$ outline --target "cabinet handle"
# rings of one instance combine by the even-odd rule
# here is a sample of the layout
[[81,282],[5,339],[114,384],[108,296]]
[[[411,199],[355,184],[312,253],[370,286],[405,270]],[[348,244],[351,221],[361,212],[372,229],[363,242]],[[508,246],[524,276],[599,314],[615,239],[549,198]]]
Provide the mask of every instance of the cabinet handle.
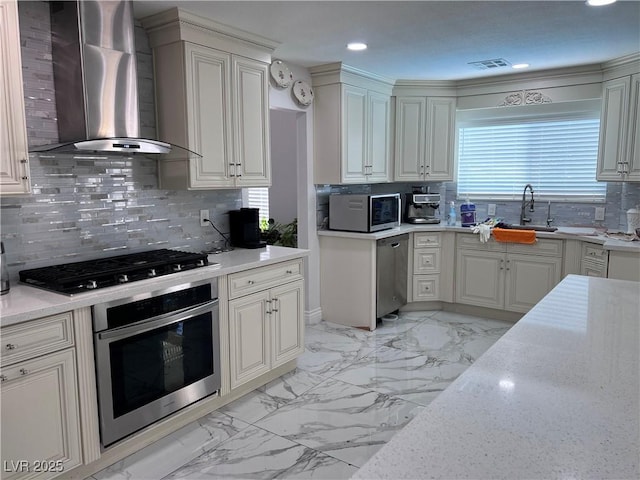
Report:
[[255,282],[252,280],[248,280],[248,282],[246,282],[250,285],[253,285]]
[[291,274],[294,272],[291,270],[286,270],[286,274]]
[[231,167],[230,171],[234,173],[230,173],[229,177],[235,177],[236,175],[235,163],[229,163],[230,168]]
[[22,180],[26,180],[29,178],[26,176],[22,176],[21,178]]
[[280,301],[279,300],[278,298],[273,298],[274,306],[274,308],[272,308],[272,312],[277,312],[279,311],[278,306],[276,302]]
[[0,375],[0,382],[4,382],[8,380],[6,376],[4,375]]
[[20,374],[24,376],[28,374],[29,372],[30,371],[24,368],[22,368],[18,371],[20,371]]
[[20,163],[25,164],[27,163],[27,159],[24,159],[24,158],[20,160]]
[[500,270],[503,270],[504,269],[503,264],[504,264],[504,260],[502,258],[500,261]]
[[506,270],[509,271],[510,269],[510,265],[509,267],[510,263],[510,260],[507,260],[506,262],[507,266]]
[[7,344],[6,347],[7,350],[13,350],[17,348],[17,345],[13,344]]

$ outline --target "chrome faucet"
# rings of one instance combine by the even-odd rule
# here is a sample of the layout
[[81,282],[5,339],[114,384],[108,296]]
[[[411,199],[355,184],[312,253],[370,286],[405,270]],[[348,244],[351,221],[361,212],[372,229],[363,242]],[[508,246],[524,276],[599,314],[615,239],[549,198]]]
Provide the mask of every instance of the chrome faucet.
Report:
[[547,227],[551,227],[551,223],[555,220],[551,217],[551,201],[548,202],[547,216],[546,223]]
[[[534,201],[533,192],[534,194],[533,188],[531,184],[527,184],[524,188],[522,198],[520,220],[520,225],[524,225],[526,223],[531,222],[531,218],[525,217],[525,213],[527,205],[529,206],[529,211],[534,213]],[[531,198],[529,202],[526,201],[526,194],[528,188],[531,194]]]

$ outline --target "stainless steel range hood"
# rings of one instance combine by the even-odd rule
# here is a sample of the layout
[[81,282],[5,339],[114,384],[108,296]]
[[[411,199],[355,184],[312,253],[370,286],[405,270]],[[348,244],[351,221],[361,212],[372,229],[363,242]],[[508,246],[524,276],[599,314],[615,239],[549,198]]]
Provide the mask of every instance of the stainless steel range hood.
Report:
[[50,1],[52,40],[52,54],[59,136],[60,144],[37,147],[31,151],[54,153],[100,152],[112,154],[165,154],[173,158],[186,155],[200,157],[196,153],[163,142],[139,138],[140,131],[133,9],[130,1],[113,1],[84,0],[80,1]]

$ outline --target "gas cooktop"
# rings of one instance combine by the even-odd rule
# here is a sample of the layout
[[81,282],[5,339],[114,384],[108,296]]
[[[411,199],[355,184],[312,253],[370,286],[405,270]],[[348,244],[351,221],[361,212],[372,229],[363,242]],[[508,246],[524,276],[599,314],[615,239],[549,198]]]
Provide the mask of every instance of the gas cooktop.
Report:
[[209,265],[206,253],[192,253],[166,249],[128,254],[85,261],[69,263],[20,271],[19,276],[21,282],[37,287],[69,295],[90,291],[97,289],[166,275]]

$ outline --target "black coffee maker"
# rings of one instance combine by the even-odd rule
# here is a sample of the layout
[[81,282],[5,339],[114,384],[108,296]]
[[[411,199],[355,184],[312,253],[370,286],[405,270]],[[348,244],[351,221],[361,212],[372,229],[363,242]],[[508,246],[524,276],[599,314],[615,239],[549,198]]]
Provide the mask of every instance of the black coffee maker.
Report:
[[229,211],[230,223],[230,240],[233,247],[244,248],[251,249],[266,247],[266,242],[260,239],[259,216],[259,208],[242,208],[239,210],[233,210]]
[[420,186],[414,186],[411,193],[404,193],[404,222],[414,224],[433,224],[440,223],[440,220],[435,213],[439,210],[440,198],[440,194],[429,194],[428,187]]

